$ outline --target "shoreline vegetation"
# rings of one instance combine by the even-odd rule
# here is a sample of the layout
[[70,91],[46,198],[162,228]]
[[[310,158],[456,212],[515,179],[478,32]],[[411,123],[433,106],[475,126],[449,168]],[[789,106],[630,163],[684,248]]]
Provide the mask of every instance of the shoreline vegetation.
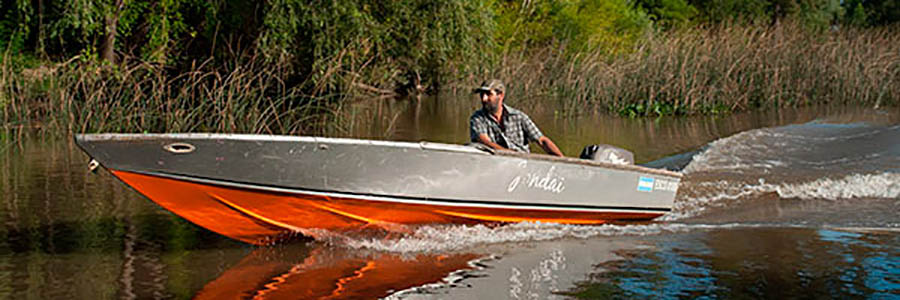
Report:
[[[581,0],[532,2],[492,1],[412,1],[405,3],[366,1],[338,1],[325,4],[300,1],[278,1],[267,3],[168,1],[107,1],[87,8],[74,3],[16,1],[21,6],[0,6],[5,18],[0,27],[0,105],[4,129],[36,129],[42,132],[66,134],[88,132],[224,132],[329,135],[340,129],[344,106],[358,101],[387,101],[440,93],[467,97],[472,87],[487,77],[504,79],[523,108],[551,98],[565,116],[597,111],[633,117],[725,114],[739,111],[823,104],[846,104],[896,108],[900,100],[900,28],[895,17],[877,9],[891,10],[892,1],[848,2],[835,6],[829,1],[735,1],[667,1]],[[73,12],[86,19],[72,20]]]

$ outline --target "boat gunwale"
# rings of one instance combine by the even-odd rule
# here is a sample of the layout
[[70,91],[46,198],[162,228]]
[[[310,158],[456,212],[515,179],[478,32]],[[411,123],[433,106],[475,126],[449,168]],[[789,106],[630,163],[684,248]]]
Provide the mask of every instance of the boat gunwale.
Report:
[[469,146],[426,141],[414,142],[390,141],[344,138],[304,136],[269,135],[257,134],[210,133],[100,133],[96,134],[75,134],[76,143],[96,141],[136,141],[153,140],[162,138],[173,139],[218,139],[242,141],[283,142],[295,142],[341,144],[377,146],[415,149],[486,155],[495,155],[522,158],[532,160],[538,160],[629,171],[633,171],[677,178],[683,178],[683,173],[663,169],[659,169],[630,164],[620,164],[569,157],[560,157],[549,155],[529,153],[524,153],[506,150],[482,150]]

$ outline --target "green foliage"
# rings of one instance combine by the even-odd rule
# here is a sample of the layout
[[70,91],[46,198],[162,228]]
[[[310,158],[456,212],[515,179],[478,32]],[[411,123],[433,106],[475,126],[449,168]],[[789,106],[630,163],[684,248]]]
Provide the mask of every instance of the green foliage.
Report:
[[491,12],[482,1],[430,1],[422,0],[398,2],[388,1],[317,1],[283,0],[271,2],[264,20],[264,30],[258,42],[259,47],[269,58],[279,62],[289,62],[315,86],[314,91],[325,92],[346,90],[353,85],[354,78],[367,78],[377,85],[393,82],[405,82],[404,75],[416,84],[421,83],[436,86],[443,76],[464,71],[484,57],[484,45],[490,46]]
[[537,46],[545,45],[554,42],[554,17],[559,14],[560,6],[558,1],[541,1],[531,2],[509,1],[498,1],[494,9],[497,13],[496,21],[497,27],[493,39],[499,43],[499,53],[505,53],[519,51]]
[[184,6],[191,4],[189,1],[169,0],[162,0],[147,9],[146,22],[150,29],[148,33],[147,40],[142,49],[142,59],[161,63],[165,63],[167,59],[177,49],[171,49],[177,45],[178,37],[188,31],[188,26],[184,21],[184,17],[180,12]]
[[840,23],[857,26],[878,26],[891,24],[900,21],[900,1],[893,0],[748,0],[689,0],[690,4],[698,9],[700,13],[697,18],[704,23],[743,23],[765,25],[770,25],[784,19],[791,19],[811,28],[822,28]]
[[584,0],[577,3],[563,6],[558,22],[561,26],[556,30],[563,39],[569,43],[571,49],[577,51],[589,51],[600,48],[612,53],[627,51],[649,26],[649,18],[640,11],[630,7],[626,1],[588,0]]
[[645,32],[650,23],[650,18],[641,10],[631,6],[627,0],[589,0],[567,1],[550,1],[523,2],[513,1],[501,1],[495,7],[498,17],[498,27],[495,38],[501,46],[500,53],[506,53],[541,46],[561,44],[566,46],[570,53],[599,50],[609,53],[617,53],[628,50]]
[[610,108],[611,111],[615,111],[618,115],[631,118],[651,116],[679,116],[689,114],[689,108],[686,106],[675,101],[653,101],[648,103],[640,102],[632,102],[616,107],[614,106]]
[[21,0],[5,1],[0,4],[0,51],[11,53],[19,53],[24,50],[25,39],[29,32],[29,27],[21,24],[28,24],[30,20],[31,10],[29,1]]
[[859,1],[865,9],[867,13],[867,24],[880,26],[884,25],[895,24],[900,21],[900,0],[868,0],[864,1]]
[[669,28],[686,25],[698,14],[698,10],[685,0],[637,0],[636,5],[646,11],[656,26],[663,28]]
[[816,1],[800,1],[798,4],[798,10],[797,14],[801,22],[815,28],[824,28],[836,23],[843,18],[845,11],[841,4],[841,0],[818,0]]
[[182,12],[188,6],[210,6],[206,2],[195,0],[172,0],[160,1],[114,0],[88,1],[83,0],[45,1],[33,4],[29,1],[17,0],[13,3],[0,3],[0,12],[4,17],[0,22],[0,41],[11,50],[34,53],[42,55],[47,51],[50,56],[65,59],[75,55],[83,55],[96,56],[105,36],[112,30],[110,24],[115,24],[117,41],[115,48],[118,52],[154,61],[163,62],[174,54],[173,47],[190,29]]
[[[96,56],[112,21],[117,24],[115,51],[125,56],[165,64],[176,65],[213,56],[229,60],[257,51],[296,66],[296,75],[313,81],[334,79],[334,66],[357,66],[346,72],[354,73],[375,84],[408,83],[410,77],[433,84],[461,77],[458,73],[483,72],[474,66],[501,53],[509,53],[551,45],[564,46],[573,54],[599,49],[608,53],[627,51],[647,34],[645,30],[650,22],[663,29],[696,24],[741,23],[767,25],[782,19],[793,19],[819,28],[840,23],[861,26],[886,25],[900,21],[900,0],[573,0],[527,1],[500,0],[445,1],[316,1],[278,0],[269,2],[178,0],[147,1],[143,0],[77,0],[43,1],[12,0],[0,2],[0,46],[12,53],[25,52],[62,60],[81,54]],[[329,82],[329,89],[343,89],[335,82]]]
[[771,6],[769,1],[761,0],[691,0],[690,4],[697,8],[700,12],[702,22],[713,23],[733,22],[740,23],[762,23],[769,22],[771,18],[766,11]]
[[67,33],[72,35],[91,52],[96,48],[101,35],[105,32],[105,17],[114,11],[114,0],[95,1],[73,0],[62,1],[61,5],[64,9],[62,16],[53,23],[54,30],[51,37],[59,39],[63,44],[67,38]]
[[846,4],[847,9],[846,14],[845,23],[849,25],[858,26],[864,26],[867,22],[867,15],[865,9],[862,4],[862,0],[858,0],[854,1],[848,1]]

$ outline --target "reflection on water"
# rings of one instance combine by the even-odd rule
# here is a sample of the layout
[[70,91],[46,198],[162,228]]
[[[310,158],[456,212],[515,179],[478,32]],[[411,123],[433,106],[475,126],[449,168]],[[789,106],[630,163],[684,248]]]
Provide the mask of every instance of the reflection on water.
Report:
[[653,250],[621,251],[623,258],[598,265],[589,280],[578,283],[578,288],[567,294],[580,298],[646,299],[703,298],[791,299],[796,298],[861,298],[887,299],[900,296],[900,235],[888,232],[855,232],[815,229],[754,228],[744,229],[704,231],[656,237],[652,239]]
[[376,253],[321,246],[304,245],[299,247],[261,248],[255,250],[207,285],[195,295],[194,299],[240,299],[244,298],[265,299],[353,299],[383,297],[393,292],[443,280],[450,273],[471,268],[468,262],[477,258],[476,254],[419,254],[405,255],[393,253]]
[[[368,298],[392,295],[399,298],[485,299],[578,297],[677,298],[797,298],[842,297],[896,298],[900,293],[900,218],[900,178],[900,115],[852,108],[813,108],[710,117],[629,120],[588,114],[572,119],[557,118],[549,104],[523,107],[569,156],[579,153],[584,144],[608,143],[633,150],[638,161],[645,162],[691,151],[681,166],[687,171],[674,211],[664,223],[593,226],[568,226],[548,224],[516,224],[500,226],[429,226],[398,236],[364,236],[260,248],[238,243],[193,225],[161,209],[102,171],[89,173],[86,158],[70,140],[0,134],[0,284],[0,298],[160,299],[165,298]],[[421,101],[364,103],[351,108],[347,131],[342,136],[415,141],[421,140],[461,143],[468,139],[467,119],[477,100],[436,98]],[[458,288],[414,287],[451,281]],[[472,271],[472,259],[492,257]]]

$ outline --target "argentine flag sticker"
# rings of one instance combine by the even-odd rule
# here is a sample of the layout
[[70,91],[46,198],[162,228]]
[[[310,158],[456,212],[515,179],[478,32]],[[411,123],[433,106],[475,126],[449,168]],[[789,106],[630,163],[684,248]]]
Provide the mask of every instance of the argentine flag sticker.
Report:
[[641,176],[638,183],[637,190],[639,191],[650,192],[653,190],[654,184],[655,179],[650,177],[645,177]]

